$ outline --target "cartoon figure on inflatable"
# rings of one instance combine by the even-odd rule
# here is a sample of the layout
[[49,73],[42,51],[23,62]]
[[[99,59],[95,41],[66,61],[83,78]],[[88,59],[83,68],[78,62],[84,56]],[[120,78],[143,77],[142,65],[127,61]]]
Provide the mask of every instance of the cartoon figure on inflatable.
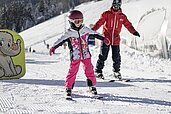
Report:
[[25,72],[25,62],[24,47],[24,43],[20,35],[13,31],[2,29],[0,29],[0,79],[17,79],[23,76],[24,76]]

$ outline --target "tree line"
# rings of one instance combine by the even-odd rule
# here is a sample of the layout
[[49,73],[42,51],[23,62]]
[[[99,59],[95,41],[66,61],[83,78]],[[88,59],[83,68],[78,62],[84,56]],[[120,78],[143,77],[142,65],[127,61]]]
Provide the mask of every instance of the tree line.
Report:
[[8,29],[13,30],[17,32],[20,32],[29,28],[45,21],[51,18],[61,14],[68,11],[78,5],[85,2],[94,1],[100,1],[98,0],[2,0],[4,1],[0,1],[0,29]]

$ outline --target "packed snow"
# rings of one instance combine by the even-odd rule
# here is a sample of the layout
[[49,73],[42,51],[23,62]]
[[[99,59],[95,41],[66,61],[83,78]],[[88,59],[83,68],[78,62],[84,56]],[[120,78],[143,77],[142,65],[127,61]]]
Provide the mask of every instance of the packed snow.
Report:
[[[99,95],[104,97],[101,99],[95,99],[91,97],[89,93],[87,93],[88,88],[86,82],[86,78],[81,64],[78,72],[75,86],[73,90],[73,101],[69,101],[65,100],[65,92],[64,83],[69,67],[70,60],[69,59],[69,50],[64,48],[63,46],[58,48],[53,56],[49,56],[47,47],[47,43],[51,46],[62,33],[68,25],[64,25],[66,13],[48,21],[38,25],[19,34],[24,38],[26,48],[30,47],[35,50],[34,54],[26,51],[26,75],[20,79],[12,80],[0,80],[0,113],[5,114],[171,114],[171,61],[166,59],[155,58],[144,52],[137,51],[124,44],[121,44],[121,54],[122,60],[121,71],[123,78],[132,80],[129,82],[109,82],[109,79],[112,79],[112,62],[111,53],[110,53],[107,61],[105,62],[104,75],[106,79],[104,80],[97,79],[97,90]],[[160,8],[164,7],[168,12],[170,11],[171,1],[169,0],[125,0],[123,3],[123,10],[135,27],[137,27],[140,17],[152,8]],[[89,26],[90,23],[95,23],[102,12],[111,7],[112,0],[102,0],[104,1],[85,3],[75,8],[82,11],[85,16],[85,25]],[[93,65],[95,66],[100,50],[99,43],[98,40],[96,46],[90,48]],[[125,29],[123,29],[122,36],[127,39],[135,38],[131,34],[127,33]],[[163,13],[159,11],[161,18],[157,15],[153,14],[156,18],[156,24],[160,24],[157,19],[161,20]],[[144,22],[148,22],[148,18],[144,18]],[[155,25],[156,28],[161,25]],[[152,25],[148,24],[150,28]],[[141,28],[141,30],[147,30],[142,28]]]

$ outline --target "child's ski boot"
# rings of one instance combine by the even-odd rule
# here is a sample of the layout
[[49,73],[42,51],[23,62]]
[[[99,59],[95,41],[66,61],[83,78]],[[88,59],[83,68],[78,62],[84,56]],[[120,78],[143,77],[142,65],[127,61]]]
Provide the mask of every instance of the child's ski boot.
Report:
[[67,88],[66,91],[66,100],[72,100],[72,98],[71,93],[72,93],[71,89]]
[[97,99],[102,99],[103,97],[102,96],[97,94],[97,92],[96,87],[92,86],[88,88],[90,89],[89,90],[92,95],[92,98]]
[[93,86],[89,87],[90,94],[91,92],[93,95],[97,95],[97,92],[96,87]]

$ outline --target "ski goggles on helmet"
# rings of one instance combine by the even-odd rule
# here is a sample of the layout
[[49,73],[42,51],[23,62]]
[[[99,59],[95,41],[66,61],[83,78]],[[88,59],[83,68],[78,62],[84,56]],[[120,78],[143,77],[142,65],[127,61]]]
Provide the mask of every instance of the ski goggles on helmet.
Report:
[[75,24],[80,24],[81,23],[82,24],[83,23],[83,19],[75,19],[70,21],[73,22]]
[[112,6],[117,9],[119,9],[121,6],[121,4],[119,3],[113,3]]

